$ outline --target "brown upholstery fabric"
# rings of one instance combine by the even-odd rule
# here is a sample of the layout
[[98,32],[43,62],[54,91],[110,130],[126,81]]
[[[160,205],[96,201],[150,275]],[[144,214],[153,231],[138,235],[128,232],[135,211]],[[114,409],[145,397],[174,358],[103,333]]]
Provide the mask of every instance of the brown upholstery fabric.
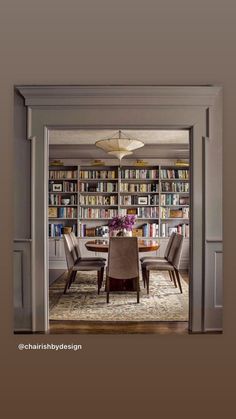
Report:
[[98,293],[99,295],[102,284],[105,261],[101,259],[99,260],[83,260],[83,258],[78,258],[75,249],[75,244],[70,235],[71,234],[66,234],[63,236],[68,272],[66,282],[64,290],[64,295],[67,290],[71,285],[75,279],[77,271],[97,271],[97,275]]
[[67,265],[68,270],[72,269],[74,265],[77,260],[77,257],[74,250],[74,247],[69,234],[65,234],[63,237],[64,243],[65,253],[66,257]]
[[180,259],[182,251],[183,240],[183,236],[180,234],[176,234],[173,241],[168,257],[168,262],[172,263],[176,268],[177,269],[179,269]]
[[74,248],[76,253],[77,259],[81,258],[81,254],[79,246],[78,241],[74,233],[72,232],[73,233],[69,233],[69,235],[73,244]]
[[172,243],[173,245],[174,238],[176,234],[177,233],[173,232],[170,237],[168,241],[164,255],[164,257],[146,256],[140,258],[141,263],[148,260],[157,260],[161,262],[161,261],[166,262],[168,260],[168,256],[171,249]]
[[78,241],[74,233],[72,232],[73,233],[69,233],[69,235],[73,244],[75,253],[78,261],[80,258],[81,260],[86,261],[106,261],[106,259],[101,257],[97,257],[93,256],[89,257],[82,257]]
[[180,263],[183,245],[183,236],[179,234],[175,234],[169,255],[168,257],[169,261],[165,263],[163,263],[163,262],[153,258],[152,260],[147,260],[142,263],[142,269],[153,270],[174,270],[174,268],[178,270],[179,270]]
[[111,237],[109,242],[108,263],[107,275],[112,278],[120,279],[124,279],[135,278],[139,276],[139,271],[138,248],[138,239],[135,237]]

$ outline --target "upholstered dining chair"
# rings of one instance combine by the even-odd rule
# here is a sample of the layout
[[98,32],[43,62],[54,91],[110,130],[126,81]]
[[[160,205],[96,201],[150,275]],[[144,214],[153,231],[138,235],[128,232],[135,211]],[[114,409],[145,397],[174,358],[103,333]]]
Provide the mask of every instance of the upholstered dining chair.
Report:
[[[152,256],[145,256],[141,258],[140,259],[141,265],[143,262],[150,261],[156,261],[164,263],[168,262],[168,256],[175,237],[177,233],[173,232],[172,233],[169,239],[165,250],[164,257]],[[146,283],[145,282],[145,275],[146,274],[142,275],[144,287],[145,287]],[[172,281],[172,277],[170,274],[170,278]]]
[[64,239],[64,243],[66,259],[67,263],[68,273],[64,290],[64,295],[75,279],[76,275],[78,271],[97,271],[98,294],[100,293],[101,286],[102,286],[105,262],[102,258],[98,258],[98,260],[90,260],[82,258],[78,258],[76,253],[74,244],[71,239],[70,234],[64,234],[63,239]]
[[72,231],[69,235],[73,244],[74,250],[78,260],[79,258],[82,261],[105,261],[106,263],[106,259],[105,258],[92,256],[93,257],[82,257],[81,254],[79,243],[74,233]]
[[139,293],[140,289],[139,284],[139,269],[138,246],[138,241],[137,237],[111,237],[109,241],[108,260],[108,264],[106,272],[106,281],[107,303],[109,303],[110,285],[110,280],[124,280],[131,279],[136,281],[137,297],[137,303],[139,303]]
[[183,245],[183,236],[176,233],[172,243],[171,248],[168,255],[166,263],[156,260],[150,260],[142,262],[141,266],[142,268],[143,281],[147,284],[147,294],[149,294],[149,285],[150,271],[165,271],[169,272],[170,276],[172,276],[175,285],[177,288],[176,279],[181,293],[182,293],[182,288],[180,278],[179,270],[180,264]]
[[168,257],[171,247],[173,243],[174,238],[177,233],[173,232],[172,232],[171,236],[170,236],[165,250],[164,257],[152,256],[145,256],[139,259],[141,263],[150,260],[155,260],[159,261],[168,262]]

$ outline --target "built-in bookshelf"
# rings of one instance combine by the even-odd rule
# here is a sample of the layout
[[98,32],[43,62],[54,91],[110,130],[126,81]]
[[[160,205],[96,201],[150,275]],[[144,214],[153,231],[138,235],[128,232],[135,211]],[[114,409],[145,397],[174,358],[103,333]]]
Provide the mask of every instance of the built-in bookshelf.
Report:
[[72,228],[76,235],[78,234],[78,166],[49,166],[49,176],[48,197],[48,201],[49,237],[54,238],[60,238],[65,230],[66,227]]
[[142,167],[130,166],[104,166],[98,167],[82,166],[75,166],[49,167],[49,237],[58,237],[62,235],[64,227],[71,227],[77,236],[82,238],[108,236],[108,223],[111,218],[117,215],[136,214],[136,219],[133,234],[139,237],[169,237],[173,230],[182,233],[185,237],[189,237],[189,167],[180,168],[173,165],[164,166],[156,165]]
[[171,166],[161,166],[160,171],[160,237],[169,237],[173,231],[181,233],[185,237],[189,237],[189,186],[189,168],[178,168]]

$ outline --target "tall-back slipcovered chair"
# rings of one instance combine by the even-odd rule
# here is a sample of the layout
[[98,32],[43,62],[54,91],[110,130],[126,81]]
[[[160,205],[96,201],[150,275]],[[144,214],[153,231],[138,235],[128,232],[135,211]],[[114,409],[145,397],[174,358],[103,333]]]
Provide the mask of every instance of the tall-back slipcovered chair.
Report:
[[171,236],[170,236],[164,253],[164,257],[150,256],[145,256],[141,258],[140,259],[141,263],[142,262],[150,260],[153,260],[164,261],[164,262],[168,260],[168,256],[172,245],[173,243],[174,238],[177,233],[173,232],[172,232]]
[[108,265],[106,275],[106,283],[107,299],[107,303],[109,303],[110,279],[124,280],[131,279],[136,280],[137,294],[137,303],[139,303],[139,269],[138,246],[138,241],[137,237],[111,237],[109,242],[108,261]]
[[74,244],[71,238],[70,234],[64,234],[63,238],[68,271],[64,292],[65,293],[75,279],[77,271],[97,271],[97,275],[98,293],[99,294],[102,285],[105,262],[102,258],[96,258],[99,260],[89,260],[85,258],[78,258],[76,253]]
[[181,257],[183,245],[183,236],[176,233],[171,246],[166,263],[156,260],[150,260],[142,262],[141,267],[142,265],[142,273],[144,282],[147,283],[147,293],[149,293],[149,283],[150,271],[168,271],[172,277],[174,281],[175,287],[177,278],[178,285],[181,293],[182,293],[182,289],[179,272]]
[[101,257],[97,257],[93,256],[89,257],[82,257],[80,249],[79,243],[74,233],[72,231],[69,235],[73,244],[75,253],[77,257],[78,260],[87,261],[106,261],[106,259]]

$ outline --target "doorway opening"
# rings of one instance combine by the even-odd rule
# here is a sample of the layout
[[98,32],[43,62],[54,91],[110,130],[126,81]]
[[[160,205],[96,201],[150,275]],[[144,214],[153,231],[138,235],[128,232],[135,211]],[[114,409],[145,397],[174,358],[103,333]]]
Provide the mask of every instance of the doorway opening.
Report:
[[[95,142],[113,135],[117,129],[72,129],[50,128],[48,132],[49,152],[48,190],[49,308],[49,323],[51,332],[62,333],[150,333],[169,332],[186,333],[188,329],[189,312],[190,254],[191,227],[191,203],[190,198],[191,188],[190,129],[123,129],[126,134],[143,141],[144,147],[136,150],[129,156],[120,161],[95,146]],[[140,263],[140,303],[136,304],[135,295],[128,287],[125,291],[118,288],[114,289],[108,306],[106,302],[106,283],[105,276],[99,295],[97,291],[97,279],[96,272],[78,272],[66,292],[64,293],[68,272],[63,235],[70,232],[75,234],[82,258],[105,257],[107,265],[107,255],[98,246],[109,243],[109,222],[116,216],[134,215],[135,221],[131,235],[138,237],[138,242],[157,247],[146,247],[147,253],[139,253],[140,260],[146,256],[159,261],[167,256],[166,249],[172,233],[183,236],[182,247],[179,264],[180,284],[164,268],[150,271],[150,288],[147,295]],[[97,242],[97,249],[90,248],[89,243]]]
[[[48,161],[49,135],[51,130],[91,129],[126,130],[190,130],[191,186],[190,190],[191,212],[190,235],[195,239],[190,241],[190,292],[189,331],[197,333],[222,331],[223,293],[223,274],[222,265],[223,261],[222,240],[222,88],[217,86],[17,86],[18,98],[15,105],[16,119],[26,122],[16,125],[16,156],[21,152],[23,157],[18,164],[18,172],[27,166],[27,176],[17,178],[17,197],[32,189],[25,199],[16,199],[17,225],[23,225],[25,229],[16,229],[14,241],[14,265],[18,268],[14,270],[15,316],[15,331],[27,330],[35,332],[47,332],[49,327],[48,310],[48,248],[49,244],[48,231]],[[25,217],[25,205],[27,201],[31,217]],[[29,141],[26,147],[25,138]]]

